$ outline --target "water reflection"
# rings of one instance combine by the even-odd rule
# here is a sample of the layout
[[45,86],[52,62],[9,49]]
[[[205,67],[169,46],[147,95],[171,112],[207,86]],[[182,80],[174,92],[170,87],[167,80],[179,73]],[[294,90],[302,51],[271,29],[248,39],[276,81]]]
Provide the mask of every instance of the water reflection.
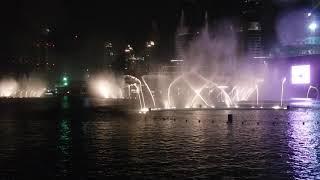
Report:
[[70,106],[69,100],[68,96],[64,96],[61,102],[61,105],[63,109],[68,109]]
[[72,141],[71,130],[70,121],[67,119],[61,119],[63,120],[59,121],[58,128],[58,141],[57,145],[58,153],[58,157],[59,159],[57,164],[59,171],[63,171],[58,174],[65,175],[68,173],[68,172],[70,168],[69,166],[71,165],[71,160],[72,152],[71,154],[72,146]]
[[315,113],[311,111],[291,111],[289,114],[289,119],[290,125],[288,128],[289,141],[288,144],[290,149],[292,153],[289,152],[289,155],[291,155],[289,164],[293,167],[295,178],[299,179],[314,178],[320,178],[320,174],[319,172],[320,168],[319,159],[319,129],[317,125],[317,118]]

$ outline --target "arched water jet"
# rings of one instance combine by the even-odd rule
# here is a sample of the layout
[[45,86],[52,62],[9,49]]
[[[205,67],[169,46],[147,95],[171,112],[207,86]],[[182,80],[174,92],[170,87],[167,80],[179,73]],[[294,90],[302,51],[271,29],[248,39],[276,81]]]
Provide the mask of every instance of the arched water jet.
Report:
[[142,85],[141,81],[137,78],[131,75],[124,75],[124,77],[127,77],[132,79],[138,82],[140,86],[140,90],[138,87],[139,91],[138,91],[140,95],[141,92],[141,96],[143,107],[143,108],[147,107],[145,105],[144,96],[143,92]]
[[187,84],[197,95],[205,104],[205,105],[210,107],[210,106],[206,101],[200,94],[198,91],[193,88],[189,82],[184,79],[186,78],[182,77],[185,83],[186,82]]
[[154,107],[155,109],[156,107],[156,105],[155,100],[151,91],[149,87],[144,78],[144,76],[142,76],[142,80],[146,86],[151,97]]
[[200,95],[202,91],[206,86],[207,88],[208,83],[207,83],[201,87],[198,91],[198,95],[196,92],[196,95],[193,97],[191,102],[189,106],[188,104],[188,107],[193,107],[193,104],[196,99],[198,96],[199,93]]
[[310,85],[307,92],[307,100],[309,98],[309,94],[312,89],[316,90],[317,94],[316,99],[317,100],[319,95],[319,91],[318,88],[315,87]]
[[140,108],[143,109],[143,105],[141,99],[140,91],[139,88],[136,84],[135,82],[133,85],[136,89],[136,90],[138,93],[138,97],[140,104]]
[[177,81],[178,83],[178,79],[179,80],[185,75],[183,74],[181,75],[172,81],[169,85],[167,93],[168,105],[169,108],[171,108],[171,97],[170,96],[171,88]]
[[228,108],[229,107],[233,104],[233,103],[230,97],[226,92],[224,89],[229,88],[226,86],[218,86],[218,87],[221,91],[221,97],[223,95],[224,96],[224,100]]
[[219,88],[219,86],[215,83],[203,77],[202,75],[198,74],[197,73],[198,77],[199,77],[207,82],[208,82],[219,89],[220,89],[221,93],[225,96],[225,101],[227,106],[230,107],[230,105],[233,105],[233,103],[230,97],[223,89],[224,88]]

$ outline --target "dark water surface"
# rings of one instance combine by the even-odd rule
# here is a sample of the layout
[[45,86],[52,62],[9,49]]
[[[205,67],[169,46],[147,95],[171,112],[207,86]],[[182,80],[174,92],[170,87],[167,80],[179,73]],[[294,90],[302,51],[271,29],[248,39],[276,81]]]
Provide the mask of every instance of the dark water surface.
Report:
[[[305,109],[279,110],[232,110],[198,111],[154,112],[146,116],[132,111],[127,111],[124,107],[102,106],[94,108],[84,108],[87,101],[70,102],[70,99],[62,99],[53,103],[43,101],[26,103],[22,105],[12,105],[2,104],[0,116],[0,179],[9,179],[39,177],[50,179],[69,178],[78,179],[99,178],[113,176],[132,178],[221,178],[227,179],[240,178],[270,179],[274,178],[293,179],[320,178],[320,149],[319,145],[320,133],[320,114],[318,110]],[[232,124],[226,123],[228,113],[234,114],[234,120]]]

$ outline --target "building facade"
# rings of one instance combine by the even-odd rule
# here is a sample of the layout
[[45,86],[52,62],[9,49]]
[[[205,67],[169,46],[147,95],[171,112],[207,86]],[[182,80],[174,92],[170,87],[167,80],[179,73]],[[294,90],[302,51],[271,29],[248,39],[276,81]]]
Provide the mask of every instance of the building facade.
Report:
[[263,27],[262,25],[260,12],[263,7],[263,1],[261,0],[242,0],[241,2],[240,0],[242,22],[240,26],[242,27],[240,28],[242,33],[243,42],[243,53],[250,59],[255,59],[256,57],[260,57],[264,56],[264,48],[263,31]]

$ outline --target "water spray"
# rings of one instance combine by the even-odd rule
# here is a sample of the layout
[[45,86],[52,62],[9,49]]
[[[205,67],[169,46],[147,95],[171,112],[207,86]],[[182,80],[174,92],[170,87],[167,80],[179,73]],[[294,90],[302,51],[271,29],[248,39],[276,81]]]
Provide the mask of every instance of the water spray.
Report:
[[281,108],[283,106],[283,102],[284,90],[284,85],[286,81],[286,77],[284,77],[282,81],[281,89],[281,93],[280,106]]

